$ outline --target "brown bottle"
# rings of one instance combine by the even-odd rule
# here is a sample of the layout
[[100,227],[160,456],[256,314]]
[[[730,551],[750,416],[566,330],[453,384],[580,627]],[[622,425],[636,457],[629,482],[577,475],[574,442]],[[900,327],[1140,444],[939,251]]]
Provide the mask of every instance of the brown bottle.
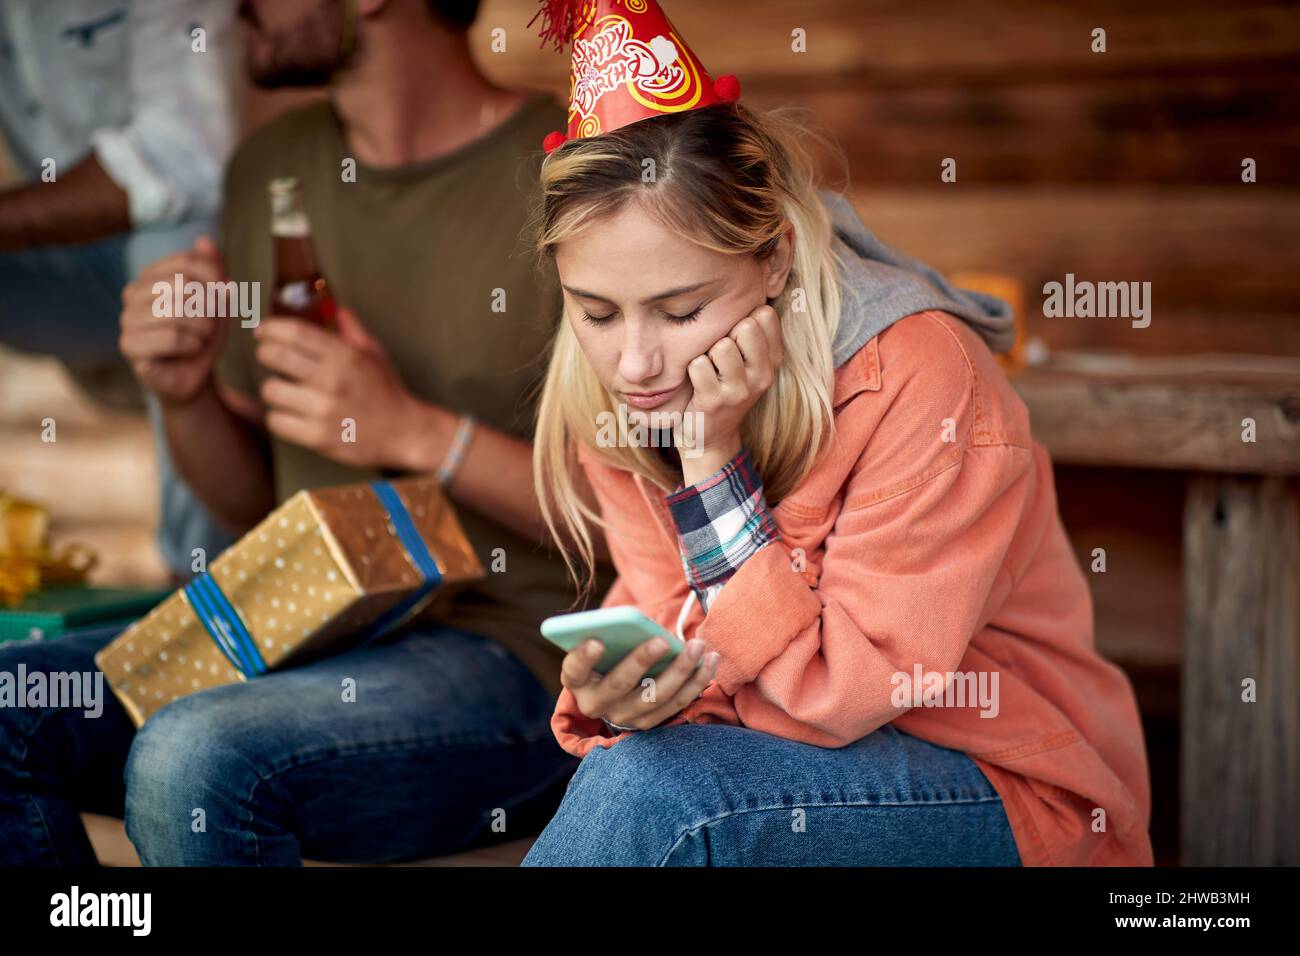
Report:
[[336,330],[336,304],[325,278],[321,275],[312,243],[310,224],[304,208],[300,184],[295,176],[273,179],[269,184],[272,213],[271,222],[275,263],[275,276],[271,299],[272,314],[297,317],[317,324],[331,331]]

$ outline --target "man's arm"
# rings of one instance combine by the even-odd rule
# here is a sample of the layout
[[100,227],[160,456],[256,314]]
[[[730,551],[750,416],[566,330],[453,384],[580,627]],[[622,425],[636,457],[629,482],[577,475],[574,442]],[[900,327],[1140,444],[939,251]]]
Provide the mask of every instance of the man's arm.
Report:
[[0,193],[0,251],[43,245],[86,242],[129,229],[131,225],[128,196],[106,173],[93,154],[68,171],[59,173],[55,181],[31,183]]
[[[234,3],[229,0],[133,0],[128,9],[129,53],[126,75],[132,115],[124,125],[99,127],[89,133],[90,154],[69,168],[57,168],[54,182],[35,182],[0,194],[0,250],[95,240],[136,227],[175,222],[217,211],[221,172],[234,137]],[[69,77],[63,96],[90,95],[79,86],[89,80],[74,72]],[[203,49],[196,49],[199,28],[203,30]]]
[[178,315],[176,309],[156,309],[156,282],[165,291],[179,274],[183,281],[211,282],[225,279],[224,267],[212,241],[202,237],[193,249],[169,256],[146,267],[123,291],[120,347],[141,385],[156,396],[162,408],[164,427],[174,465],[213,516],[230,530],[241,534],[269,512],[274,502],[272,475],[263,431],[252,401],[237,402],[238,395],[223,396],[213,376],[213,366],[226,345],[230,330],[230,318]]
[[[478,422],[460,465],[449,484],[448,490],[454,499],[528,538],[549,543],[550,535],[541,514],[533,480],[531,444]],[[453,442],[460,418],[457,414],[439,406],[421,402],[414,411],[415,421],[405,429],[413,438],[404,468],[417,473],[433,473],[439,468]],[[597,560],[608,565],[611,561],[602,530],[594,526],[591,530]],[[597,509],[595,498],[583,480],[588,506]]]
[[233,533],[242,534],[272,511],[275,501],[272,473],[265,433],[251,421],[235,412],[211,380],[191,400],[182,404],[163,405],[163,421],[170,452],[177,470],[216,520]]

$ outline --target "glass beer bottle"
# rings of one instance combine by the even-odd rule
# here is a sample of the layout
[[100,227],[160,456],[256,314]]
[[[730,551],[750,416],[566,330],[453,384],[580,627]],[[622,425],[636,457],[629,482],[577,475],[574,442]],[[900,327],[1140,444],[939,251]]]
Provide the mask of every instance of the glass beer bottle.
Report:
[[326,281],[320,272],[312,243],[310,224],[304,208],[300,184],[294,176],[272,179],[269,186],[272,213],[271,224],[274,250],[275,274],[271,298],[272,313],[300,318],[312,322],[332,331],[336,329],[336,304]]

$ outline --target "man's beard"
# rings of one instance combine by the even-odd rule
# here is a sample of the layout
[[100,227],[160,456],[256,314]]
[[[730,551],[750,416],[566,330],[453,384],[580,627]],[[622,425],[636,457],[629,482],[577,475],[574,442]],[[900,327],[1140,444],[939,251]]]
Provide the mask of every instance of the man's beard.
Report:
[[254,41],[246,52],[246,66],[251,82],[263,89],[325,85],[349,58],[340,48],[343,29],[344,5],[340,0],[323,0],[293,23],[277,28],[276,33],[268,33],[260,22],[255,9],[248,2],[240,5],[239,15],[258,36],[261,42]]

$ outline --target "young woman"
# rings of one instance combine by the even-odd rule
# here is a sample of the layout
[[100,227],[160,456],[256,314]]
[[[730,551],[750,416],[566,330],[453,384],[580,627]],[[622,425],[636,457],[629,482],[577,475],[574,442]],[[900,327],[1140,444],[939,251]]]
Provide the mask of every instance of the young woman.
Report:
[[[527,856],[526,864],[947,864],[952,865],[1151,864],[1145,753],[1134,696],[1124,675],[1095,652],[1089,591],[1058,518],[1049,456],[1031,439],[1027,411],[999,370],[988,345],[1007,346],[1011,319],[1003,302],[953,288],[934,272],[881,246],[841,197],[817,192],[800,131],[732,101],[646,119],[560,145],[544,161],[540,249],[554,260],[566,301],[539,407],[533,467],[549,524],[578,574],[590,568],[601,533],[620,576],[604,603],[631,604],[688,641],[685,652],[648,686],[640,679],[667,647],[651,640],[602,677],[592,669],[603,648],[591,640],[566,656],[553,730],[564,749],[583,758],[560,809]],[[602,424],[621,414],[696,423],[690,448],[619,447]]]

